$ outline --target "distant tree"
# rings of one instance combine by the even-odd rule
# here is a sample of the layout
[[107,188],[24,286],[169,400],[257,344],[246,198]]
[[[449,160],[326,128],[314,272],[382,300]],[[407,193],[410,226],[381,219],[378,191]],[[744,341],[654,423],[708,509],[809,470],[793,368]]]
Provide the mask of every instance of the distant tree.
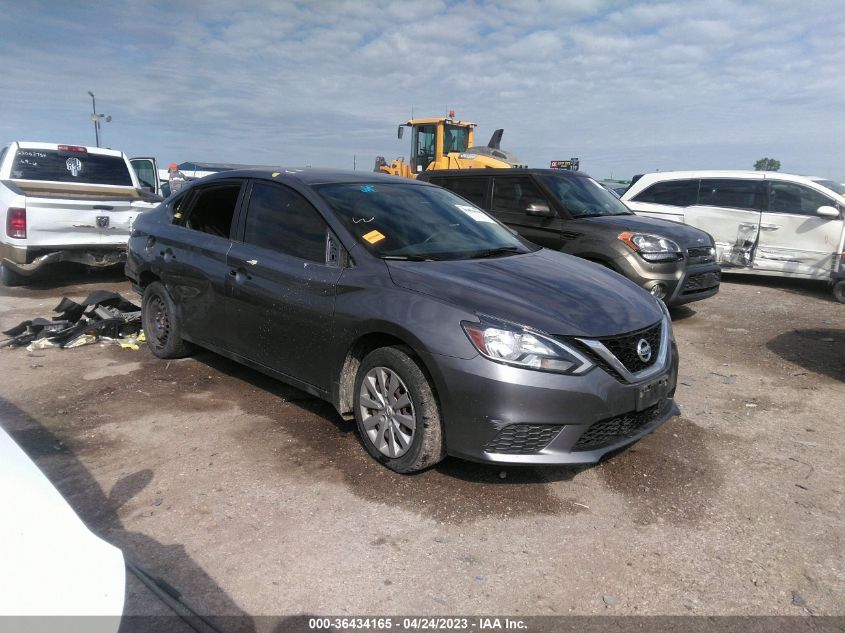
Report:
[[780,161],[775,159],[771,158],[764,157],[755,162],[754,169],[758,171],[777,171],[780,169],[781,165]]

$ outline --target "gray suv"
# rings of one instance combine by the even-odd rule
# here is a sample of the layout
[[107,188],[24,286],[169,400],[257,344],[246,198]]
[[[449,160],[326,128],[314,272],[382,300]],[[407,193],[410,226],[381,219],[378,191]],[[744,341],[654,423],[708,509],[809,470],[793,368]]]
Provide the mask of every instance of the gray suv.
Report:
[[678,412],[673,401],[678,363],[670,319],[664,305],[624,278],[579,259],[533,245],[455,194],[430,184],[385,175],[316,170],[230,171],[196,181],[136,220],[130,240],[126,273],[143,296],[143,324],[152,352],[163,359],[187,355],[198,344],[331,402],[341,416],[354,417],[365,450],[386,466],[404,474],[432,466],[448,454],[477,461],[534,464],[589,463],[644,436]]
[[715,259],[714,243],[710,235],[701,230],[671,222],[637,216],[599,183],[581,172],[546,169],[487,169],[434,171],[421,174],[420,178],[449,189],[484,209],[534,243],[593,261],[622,274],[672,307],[709,297],[717,293],[720,285],[721,270]]

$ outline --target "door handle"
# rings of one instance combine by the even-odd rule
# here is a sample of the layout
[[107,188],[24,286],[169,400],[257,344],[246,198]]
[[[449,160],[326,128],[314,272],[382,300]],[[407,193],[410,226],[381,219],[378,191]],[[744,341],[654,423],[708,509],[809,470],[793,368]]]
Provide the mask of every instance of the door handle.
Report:
[[166,262],[175,261],[176,257],[171,249],[168,248],[160,252],[160,255]]
[[228,273],[230,277],[234,278],[235,282],[239,283],[243,283],[245,281],[252,281],[252,276],[241,269],[230,269]]
[[772,224],[765,224],[765,223],[760,225],[761,230],[777,230],[783,227],[780,226],[782,225]]
[[740,230],[757,228],[758,225],[753,223],[741,223],[737,226]]

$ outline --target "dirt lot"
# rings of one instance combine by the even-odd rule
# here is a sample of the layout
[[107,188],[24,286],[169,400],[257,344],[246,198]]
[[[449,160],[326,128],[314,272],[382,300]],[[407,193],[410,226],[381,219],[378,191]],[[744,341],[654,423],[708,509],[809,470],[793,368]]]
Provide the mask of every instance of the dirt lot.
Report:
[[[673,311],[681,358],[679,402],[683,414],[631,448],[595,467],[499,470],[454,460],[414,477],[394,475],[366,457],[351,424],[343,422],[327,404],[208,352],[172,363],[156,359],[145,347],[135,352],[99,345],[64,351],[0,350],[0,421],[29,452],[95,532],[122,548],[126,555],[176,586],[201,612],[215,614],[712,614],[845,614],[845,485],[842,466],[845,442],[845,306],[833,302],[824,285],[730,276],[717,297]],[[133,296],[119,273],[42,282],[33,288],[0,290],[0,327],[5,330],[26,318],[48,314],[63,295],[82,300],[92,289],[107,288]],[[168,613],[132,581],[127,606],[128,613]]]

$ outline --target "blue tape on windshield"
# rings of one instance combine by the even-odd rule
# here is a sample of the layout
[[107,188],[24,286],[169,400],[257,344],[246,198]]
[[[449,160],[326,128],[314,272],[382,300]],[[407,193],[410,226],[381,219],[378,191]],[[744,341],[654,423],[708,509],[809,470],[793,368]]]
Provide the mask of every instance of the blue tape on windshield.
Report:
[[360,192],[366,193],[370,193],[375,192],[375,186],[373,185],[365,185],[360,188]]

